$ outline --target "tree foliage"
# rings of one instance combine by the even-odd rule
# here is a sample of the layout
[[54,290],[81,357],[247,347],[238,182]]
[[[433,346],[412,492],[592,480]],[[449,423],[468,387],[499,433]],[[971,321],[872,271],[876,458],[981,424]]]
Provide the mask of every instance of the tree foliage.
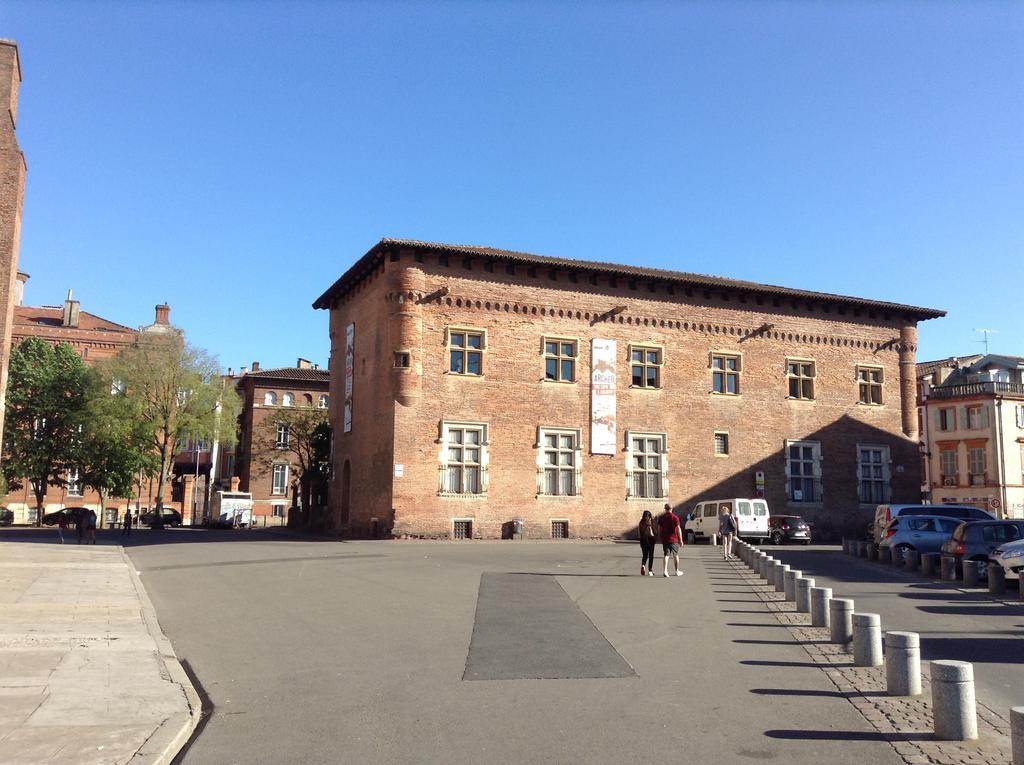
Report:
[[[327,409],[306,407],[282,407],[274,411],[274,416],[264,418],[254,430],[252,441],[252,460],[254,464],[269,472],[274,465],[285,461],[296,466],[304,508],[311,505],[311,495],[327,480],[329,469],[331,433]],[[287,428],[287,434],[283,442],[278,438],[280,425]]]

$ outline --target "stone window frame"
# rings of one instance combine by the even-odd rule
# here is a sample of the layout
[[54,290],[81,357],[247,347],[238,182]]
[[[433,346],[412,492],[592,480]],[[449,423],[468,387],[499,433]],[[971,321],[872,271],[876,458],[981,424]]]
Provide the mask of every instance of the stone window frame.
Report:
[[713,434],[713,455],[716,457],[728,457],[730,454],[730,444],[729,433],[726,431],[715,431]]
[[[286,496],[288,489],[288,482],[290,470],[290,465],[284,461],[273,464],[271,472],[271,496]],[[282,476],[279,487],[278,475]]]
[[[640,390],[661,390],[664,386],[665,345],[653,342],[632,342],[627,344],[627,366],[630,379],[629,388]],[[639,366],[643,369],[641,377],[642,384],[636,385],[633,381],[633,366]],[[655,385],[647,385],[647,372],[650,368],[655,370]],[[640,351],[643,355],[643,360],[634,364],[633,357],[634,351]],[[647,353],[657,353],[657,359],[654,363],[647,360]]]
[[[625,475],[627,500],[662,501],[669,497],[669,478],[668,433],[663,431],[651,431],[625,430],[625,437],[626,468]],[[660,443],[659,451],[651,453],[644,451],[642,455],[657,454],[660,461],[660,492],[659,496],[649,496],[645,494],[636,494],[634,490],[635,458],[634,443],[635,439],[647,441],[657,439]],[[645,468],[642,473],[646,474],[656,472]],[[646,493],[646,480],[643,488]]]
[[[816,400],[816,360],[811,358],[791,357],[785,357],[785,367],[787,382],[787,398],[791,400],[810,401]],[[804,395],[804,383],[810,383],[810,395]],[[804,367],[810,364],[810,375],[804,374]],[[797,395],[793,395],[793,386],[796,382]],[[795,374],[791,369],[792,365],[798,367]]]
[[[535,445],[536,455],[536,498],[570,499],[582,496],[583,481],[582,480],[583,436],[582,429],[552,426],[539,426],[537,432],[537,440]],[[565,451],[572,451],[574,461],[571,466],[572,470],[573,493],[567,494],[558,493],[554,494],[546,492],[546,474],[550,467],[546,460],[546,453],[551,450],[547,447],[545,441],[547,436],[556,436],[559,440],[565,436],[571,436],[574,440],[574,446],[569,450],[557,446],[556,451],[559,455]],[[558,474],[564,471],[560,464],[557,468]]]
[[[546,335],[541,338],[540,354],[544,361],[544,373],[541,381],[546,383],[567,384],[574,384],[578,382],[579,376],[579,367],[581,340],[577,337],[554,335]],[[572,374],[571,379],[562,379],[562,364],[566,361],[570,361],[572,365]],[[548,377],[547,366],[549,360],[554,360],[556,364],[556,376],[552,378]],[[571,344],[573,351],[571,357],[561,353],[563,344]],[[556,353],[548,353],[547,346],[551,343],[557,344]]]
[[[740,397],[743,391],[742,374],[744,363],[742,352],[727,350],[714,350],[709,352],[709,369],[711,376],[711,394],[718,396],[733,397]],[[716,375],[722,375],[722,391],[716,390]],[[728,389],[728,382],[730,378],[735,378],[735,390],[731,392]],[[727,363],[733,359],[736,363],[734,369],[729,369]],[[715,361],[722,359],[722,367],[715,367]]]
[[[785,442],[785,450],[786,490],[787,502],[804,506],[819,506],[824,504],[824,488],[822,478],[822,458],[821,441],[800,439],[787,440]],[[793,460],[791,453],[792,447],[811,448],[811,471],[810,475],[803,473],[796,476],[793,472],[793,465],[794,461],[802,463],[809,462],[801,456],[799,460]],[[813,495],[813,499],[796,499],[794,484],[795,480],[803,481],[810,478]]]
[[[885,382],[885,370],[881,365],[864,363],[855,365],[855,378],[858,390],[858,404],[866,406],[884,406],[885,402],[884,386]],[[862,373],[870,373],[878,372],[878,380],[873,380],[862,376]],[[878,401],[873,400],[872,392],[877,389]]]
[[[486,358],[488,347],[488,330],[481,328],[458,325],[445,327],[445,343],[446,353],[445,374],[456,376],[460,378],[473,379],[483,379],[486,374]],[[480,353],[480,374],[468,372],[469,353]],[[461,352],[463,359],[463,371],[453,371],[451,361],[453,352]],[[452,334],[461,334],[466,336],[465,345],[460,347],[452,345]],[[468,344],[468,336],[480,336],[480,348],[470,348]]]
[[[443,420],[439,423],[438,452],[438,469],[439,473],[438,494],[442,496],[461,498],[485,498],[488,492],[489,482],[489,423],[448,420]],[[479,460],[476,464],[479,469],[479,492],[452,491],[450,487],[449,468],[454,464],[466,465],[464,461],[453,463],[450,459],[449,449],[452,443],[450,436],[453,429],[464,432],[470,430],[479,432],[478,446],[480,450]]]
[[[856,447],[857,461],[857,489],[859,503],[863,505],[874,505],[891,502],[891,481],[892,475],[890,446],[884,444],[868,443],[858,443]],[[866,462],[862,460],[864,451],[879,452],[881,458],[879,462],[870,461]],[[879,498],[874,498],[873,493],[867,492],[868,484],[876,485],[880,492]],[[879,467],[879,475],[866,475],[865,465],[872,467]]]

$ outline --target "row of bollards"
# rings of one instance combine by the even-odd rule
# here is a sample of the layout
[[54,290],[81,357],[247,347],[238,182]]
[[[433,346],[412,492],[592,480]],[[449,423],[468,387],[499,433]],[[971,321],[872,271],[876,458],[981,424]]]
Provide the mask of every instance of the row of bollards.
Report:
[[[887,693],[892,696],[916,696],[922,693],[920,639],[918,633],[894,631],[884,633],[884,650],[880,615],[871,613],[856,613],[853,599],[835,598],[831,588],[814,586],[816,581],[739,539],[736,546],[740,559],[776,591],[785,594],[785,601],[795,601],[797,612],[810,614],[811,626],[829,629],[830,642],[852,646],[853,665],[864,667],[885,666]],[[976,701],[974,688],[973,665],[966,661],[930,661],[934,735],[941,740],[972,740],[978,738]],[[1011,711],[1011,729],[1014,765],[1024,765],[1024,707],[1013,707]],[[843,539],[843,550],[849,554],[870,558],[871,547],[883,562],[890,548],[874,546],[862,541]],[[938,562],[927,554],[919,557],[922,569]],[[918,557],[907,555],[903,562],[908,567],[918,567]]]

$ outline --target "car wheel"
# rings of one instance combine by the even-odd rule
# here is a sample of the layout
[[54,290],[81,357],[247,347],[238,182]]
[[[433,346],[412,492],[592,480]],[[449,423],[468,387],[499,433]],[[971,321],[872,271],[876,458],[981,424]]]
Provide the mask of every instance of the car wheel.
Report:
[[773,545],[782,545],[784,540],[783,535],[781,531],[776,531],[771,534],[770,539]]

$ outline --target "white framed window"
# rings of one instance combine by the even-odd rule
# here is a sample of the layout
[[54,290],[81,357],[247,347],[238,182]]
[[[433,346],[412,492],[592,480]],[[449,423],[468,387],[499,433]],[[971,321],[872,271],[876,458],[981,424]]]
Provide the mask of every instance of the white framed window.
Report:
[[68,496],[82,496],[84,492],[84,484],[81,477],[81,470],[77,466],[68,470],[66,482]]
[[264,406],[277,406],[277,397],[276,393],[268,391],[264,396]]
[[288,407],[294,406],[295,397],[293,393],[289,392],[283,393],[282,401],[282,405]]
[[717,394],[732,395],[740,395],[740,376],[742,368],[741,357],[735,354],[717,353],[711,353],[712,382],[712,392]]
[[441,494],[456,495],[481,495],[486,494],[488,482],[488,426],[482,423],[441,422],[441,431],[439,460],[440,484],[439,490]]
[[966,428],[972,430],[980,430],[988,427],[988,413],[987,408],[981,405],[965,406],[966,422]]
[[668,494],[668,461],[667,436],[663,433],[644,433],[633,431],[626,431],[627,447],[627,496],[633,498],[665,498]]
[[286,514],[286,505],[278,503],[272,505],[272,517],[279,518],[284,518]]
[[856,372],[860,403],[871,405],[881,405],[883,401],[883,393],[882,388],[884,380],[882,367],[858,365]]
[[111,396],[121,395],[126,392],[126,385],[122,379],[114,377],[111,383]]
[[794,399],[811,400],[815,398],[814,386],[816,374],[816,365],[813,360],[797,359],[787,359],[786,363],[788,386],[788,397]]
[[541,427],[538,432],[537,453],[537,494],[545,496],[575,496],[580,493],[582,482],[581,470],[582,460],[580,430]]
[[786,441],[787,496],[791,502],[814,503],[822,503],[821,460],[821,447],[819,441]]
[[486,349],[486,334],[485,330],[462,328],[448,328],[447,333],[447,342],[449,354],[449,373],[470,376],[480,376],[484,374],[483,363],[484,353]]
[[326,394],[321,394],[318,400],[318,404],[319,408],[323,409],[327,409],[329,405],[329,396]]
[[630,357],[631,387],[638,388],[661,389],[662,383],[663,349],[655,346],[635,345],[629,345]]
[[276,435],[276,448],[281,449],[287,449],[290,444],[290,428],[288,424],[284,423],[277,424]]
[[576,363],[578,352],[578,346],[577,341],[570,339],[544,337],[545,380],[557,382],[576,382]]
[[857,468],[859,501],[864,504],[877,504],[888,502],[890,498],[890,451],[888,446],[872,445],[862,445],[857,446],[858,459]]
[[727,456],[729,453],[729,434],[725,432],[714,432],[714,454],[718,456]]
[[271,493],[274,495],[283,495],[287,493],[289,468],[287,464],[274,464],[272,471],[272,486]]

